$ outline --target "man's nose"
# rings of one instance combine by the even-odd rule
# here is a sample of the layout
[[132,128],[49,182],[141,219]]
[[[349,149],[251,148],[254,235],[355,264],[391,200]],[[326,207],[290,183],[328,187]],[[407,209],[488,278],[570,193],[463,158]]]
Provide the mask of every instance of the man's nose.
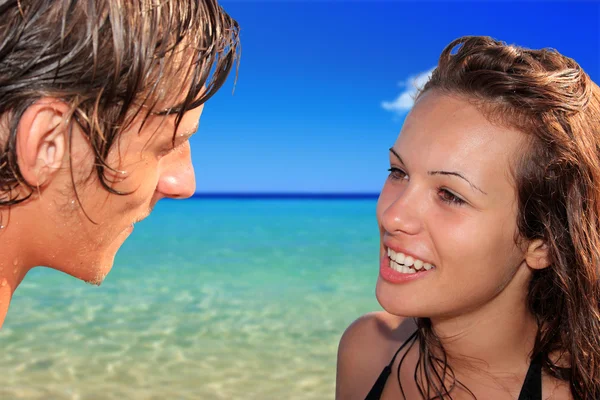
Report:
[[195,192],[196,184],[194,171],[191,158],[191,151],[189,143],[185,143],[166,156],[161,161],[161,172],[157,186],[157,191],[167,197],[177,199],[183,199],[191,197]]

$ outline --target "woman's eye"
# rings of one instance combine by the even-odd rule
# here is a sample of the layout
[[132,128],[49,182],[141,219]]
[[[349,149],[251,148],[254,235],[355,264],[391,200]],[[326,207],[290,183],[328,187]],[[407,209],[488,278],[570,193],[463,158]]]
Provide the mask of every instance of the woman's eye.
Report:
[[452,205],[458,205],[458,206],[466,204],[466,201],[465,201],[446,189],[439,189],[439,195],[441,200],[446,203]]
[[396,180],[407,180],[408,178],[408,174],[407,176],[406,172],[401,169],[394,167],[392,167],[388,169],[390,178]]

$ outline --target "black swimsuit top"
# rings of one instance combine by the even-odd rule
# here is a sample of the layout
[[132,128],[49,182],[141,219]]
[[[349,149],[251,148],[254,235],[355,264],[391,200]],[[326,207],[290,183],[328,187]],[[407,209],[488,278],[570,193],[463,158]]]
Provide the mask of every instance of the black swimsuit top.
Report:
[[[518,400],[542,400],[542,381],[541,356],[539,355],[532,359],[532,360],[525,378]],[[383,370],[365,399],[366,400],[380,400],[384,388],[389,375],[390,375],[396,357],[410,340],[410,339],[402,345],[395,354],[391,361]]]

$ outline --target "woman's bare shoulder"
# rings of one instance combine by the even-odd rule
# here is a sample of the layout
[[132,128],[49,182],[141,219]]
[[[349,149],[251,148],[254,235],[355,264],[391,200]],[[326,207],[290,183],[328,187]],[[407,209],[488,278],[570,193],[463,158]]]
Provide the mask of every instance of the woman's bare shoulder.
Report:
[[336,398],[345,400],[354,399],[364,399],[366,395],[384,367],[388,365],[394,353],[399,347],[410,335],[414,330],[414,323],[411,319],[392,315],[383,311],[363,315],[352,323],[346,330],[342,336],[338,350],[336,389]]
[[412,319],[398,316],[390,314],[384,311],[379,311],[366,314],[360,317],[348,326],[342,337],[341,342],[352,343],[357,337],[361,337],[367,335],[373,338],[378,338],[382,340],[391,341],[405,340],[414,330],[414,324]]

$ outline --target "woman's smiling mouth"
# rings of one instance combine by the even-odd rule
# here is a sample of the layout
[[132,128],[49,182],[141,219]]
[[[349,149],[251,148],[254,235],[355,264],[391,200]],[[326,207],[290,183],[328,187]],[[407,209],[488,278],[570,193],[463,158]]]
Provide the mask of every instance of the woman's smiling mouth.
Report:
[[429,263],[405,254],[401,252],[396,252],[390,248],[388,248],[388,256],[390,260],[390,268],[398,272],[411,274],[419,271],[424,270],[428,271],[436,267]]
[[417,258],[411,255],[406,255],[405,253],[387,248],[387,254],[381,257],[380,266],[380,275],[382,279],[390,283],[397,284],[411,281],[428,275],[436,270],[435,265]]

